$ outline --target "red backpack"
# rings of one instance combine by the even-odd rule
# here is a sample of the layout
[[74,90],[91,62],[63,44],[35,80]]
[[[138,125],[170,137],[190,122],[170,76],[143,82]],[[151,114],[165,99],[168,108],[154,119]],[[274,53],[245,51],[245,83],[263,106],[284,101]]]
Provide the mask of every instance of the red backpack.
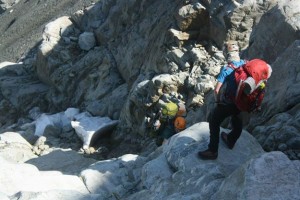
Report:
[[[259,59],[254,59],[249,61],[244,65],[240,67],[235,69],[234,73],[235,79],[237,86],[236,97],[235,95],[234,101],[237,107],[242,111],[251,112],[258,108],[261,104],[264,97],[266,82],[269,77],[270,70],[270,66],[264,61]],[[248,77],[252,77],[253,83],[253,90],[248,94],[244,92],[247,86],[245,81]]]

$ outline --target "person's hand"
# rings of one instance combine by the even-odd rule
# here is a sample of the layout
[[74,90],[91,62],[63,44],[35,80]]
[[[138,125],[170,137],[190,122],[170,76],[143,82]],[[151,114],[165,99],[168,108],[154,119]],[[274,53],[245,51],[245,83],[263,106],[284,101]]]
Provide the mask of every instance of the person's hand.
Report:
[[159,120],[156,120],[153,125],[153,129],[156,131],[160,128],[161,124]]

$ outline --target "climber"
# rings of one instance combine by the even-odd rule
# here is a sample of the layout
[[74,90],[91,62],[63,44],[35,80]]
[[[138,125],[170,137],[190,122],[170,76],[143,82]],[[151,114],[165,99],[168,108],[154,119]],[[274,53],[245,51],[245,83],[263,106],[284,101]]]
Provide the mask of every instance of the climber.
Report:
[[167,142],[168,139],[175,134],[185,129],[186,127],[186,121],[184,117],[186,114],[185,104],[181,103],[168,102],[168,103],[163,104],[158,113],[153,121],[152,129],[155,131],[156,139],[156,144],[159,146]]
[[[226,44],[229,64],[221,69],[220,73],[217,78],[217,82],[214,93],[215,97],[216,105],[209,118],[210,140],[207,150],[198,152],[198,156],[203,159],[216,159],[218,155],[219,136],[220,126],[224,119],[231,116],[232,131],[228,134],[222,131],[221,136],[222,139],[229,149],[232,149],[240,136],[242,131],[242,122],[241,111],[245,111],[252,112],[253,110],[258,108],[257,102],[261,103],[264,92],[265,82],[270,76],[272,71],[269,65],[263,61],[258,59],[251,61],[244,65],[245,61],[241,60],[238,54],[238,45],[231,41]],[[259,66],[263,66],[264,72],[267,70],[267,76],[263,78],[262,82],[257,81],[257,90],[253,93],[253,101],[256,105],[252,106],[252,102],[249,101],[237,100],[236,96],[242,97],[246,99],[250,96],[249,87],[247,87],[248,80],[247,73],[244,72],[244,66],[256,66],[259,62]],[[238,72],[242,72],[244,80],[237,80],[241,78],[237,76]],[[238,87],[238,81],[242,81],[243,88]],[[222,85],[222,93],[219,92]],[[247,108],[251,105],[251,108]],[[244,91],[246,91],[247,95]]]
[[239,48],[237,42],[235,41],[229,40],[231,41],[227,41],[224,45],[224,55],[228,63],[224,66],[222,67],[220,72],[217,78],[217,83],[214,90],[215,101],[217,102],[221,102],[221,92],[220,90],[224,82],[226,77],[234,71],[234,69],[239,67],[243,65],[247,61],[240,59],[239,52]]

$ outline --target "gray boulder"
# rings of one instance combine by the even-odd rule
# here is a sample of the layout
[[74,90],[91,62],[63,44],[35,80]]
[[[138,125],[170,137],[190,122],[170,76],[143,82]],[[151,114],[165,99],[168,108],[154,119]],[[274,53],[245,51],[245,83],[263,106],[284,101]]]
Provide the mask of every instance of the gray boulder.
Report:
[[[298,138],[300,129],[299,125],[299,109],[300,101],[299,94],[300,96],[299,87],[299,76],[296,71],[298,70],[299,50],[300,43],[298,39],[280,55],[272,65],[273,71],[271,78],[268,82],[266,94],[262,107],[262,112],[253,116],[252,117],[249,124],[249,128],[266,150],[279,150],[278,147],[280,143],[289,143],[288,149],[296,150],[299,148],[292,145],[294,143],[292,138]],[[263,124],[264,119],[269,119]],[[298,157],[293,156],[293,160]]]
[[78,43],[80,48],[87,51],[93,48],[96,44],[96,42],[94,34],[91,32],[85,32],[81,34],[80,34]]
[[[77,176],[64,175],[60,172],[56,171],[40,171],[33,165],[21,163],[18,164],[6,162],[1,161],[1,165],[0,166],[1,172],[0,176],[1,180],[6,180],[0,182],[0,192],[5,194],[8,196],[13,195],[21,191],[27,191],[36,192],[54,190],[71,190],[79,192],[85,194],[89,193],[82,181]],[[13,171],[15,173],[10,173]]]
[[46,92],[48,91],[49,87],[38,80],[35,75],[30,72],[24,64],[20,64],[8,62],[0,63],[0,73],[1,77],[0,82],[0,87],[1,91],[0,94],[0,109],[1,113],[5,113],[5,116],[3,115],[0,116],[0,123],[5,124],[10,124],[15,121],[17,121],[17,118],[26,113],[33,107],[40,105],[41,109],[44,110],[46,106],[45,101]]
[[300,187],[299,171],[297,171],[297,165],[299,168],[299,162],[290,161],[282,152],[271,152],[250,160],[225,179],[217,193],[213,195],[212,199],[222,199],[226,200],[241,199],[272,199],[276,200],[283,199],[299,199],[300,192],[298,188]]
[[[299,8],[300,10],[299,2],[296,0],[287,1],[283,0],[282,1],[278,1],[278,3],[262,16],[258,24],[254,27],[250,37],[249,46],[249,58],[263,58],[271,64],[276,61],[277,57],[281,55],[294,41],[299,39],[299,35],[298,32],[300,28],[300,19]],[[273,22],[276,21],[276,23]],[[280,40],[277,39],[280,38]]]
[[70,149],[66,149],[52,148],[50,152],[41,156],[26,161],[27,164],[29,164],[33,165],[39,169],[41,171],[58,171],[66,175],[66,174],[71,175],[78,175],[81,171],[85,169],[92,164],[96,162],[97,162],[97,160],[90,158],[88,158],[84,157],[84,155]]
[[[41,192],[20,192],[14,195],[9,197],[10,199],[11,200],[42,200],[53,199],[68,200],[81,199],[94,200],[98,200],[102,198],[102,196],[97,194],[84,194],[80,192],[76,191],[66,190],[62,190],[56,189],[58,190],[53,190]],[[5,200],[7,199],[2,199]]]
[[[132,200],[141,198],[152,199],[232,199],[259,199],[263,197],[266,199],[297,199],[299,194],[299,162],[290,160],[283,153],[279,152],[265,153],[255,139],[248,132],[244,131],[232,150],[229,150],[225,144],[220,140],[219,155],[216,160],[202,160],[197,157],[197,152],[207,148],[209,137],[209,131],[207,122],[198,123],[179,133],[173,136],[167,143],[162,146],[162,153],[153,157],[149,156],[149,161],[143,166],[142,171],[141,184],[138,191],[126,198]],[[225,128],[221,130],[227,131]]]
[[142,166],[145,162],[145,158],[141,157],[137,155],[128,154],[121,157],[103,161],[100,161],[92,165],[88,168],[82,171],[80,175],[89,191],[93,194],[100,194],[105,199],[109,199],[120,198],[126,195],[130,190],[134,190],[138,184],[140,179],[141,169]]
[[14,163],[21,163],[26,162],[26,161],[37,157],[32,151],[32,145],[25,140],[19,133],[13,132],[6,132],[1,134],[0,135],[0,157]]
[[112,120],[108,117],[94,117],[92,116],[88,113],[81,113],[74,116],[74,120],[71,121],[71,125],[75,130],[75,131],[79,137],[83,142],[83,149],[87,149],[89,148],[92,141],[92,139],[98,138],[102,135],[112,132],[119,122],[118,120]]

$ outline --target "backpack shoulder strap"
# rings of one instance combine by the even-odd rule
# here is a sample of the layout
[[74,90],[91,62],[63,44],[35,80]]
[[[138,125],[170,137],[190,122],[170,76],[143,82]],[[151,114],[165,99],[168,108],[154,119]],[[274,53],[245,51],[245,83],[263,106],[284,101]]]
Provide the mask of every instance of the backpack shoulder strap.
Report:
[[234,70],[238,68],[239,67],[237,67],[231,62],[227,64],[227,68],[228,67]]
[[[228,67],[234,70],[238,68],[240,68],[236,66],[232,63],[234,62],[228,62],[227,67]],[[243,66],[249,61],[245,59],[243,60],[244,62],[245,63],[240,66]]]

